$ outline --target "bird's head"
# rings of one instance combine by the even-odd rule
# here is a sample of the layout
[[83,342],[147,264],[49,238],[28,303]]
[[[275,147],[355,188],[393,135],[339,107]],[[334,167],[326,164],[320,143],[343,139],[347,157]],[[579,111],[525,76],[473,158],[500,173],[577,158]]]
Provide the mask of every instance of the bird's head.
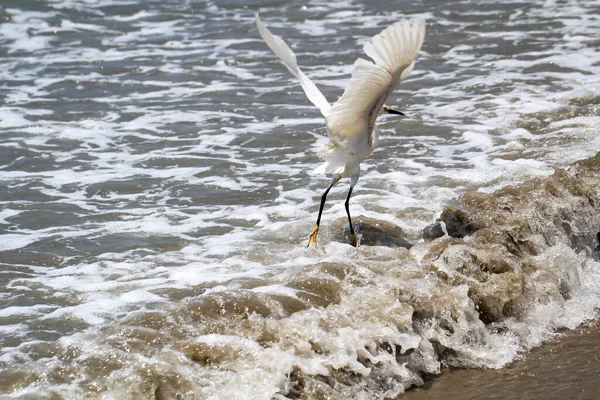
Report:
[[383,112],[388,114],[392,114],[396,115],[405,116],[405,114],[399,111],[395,110],[392,109],[384,105],[383,108]]

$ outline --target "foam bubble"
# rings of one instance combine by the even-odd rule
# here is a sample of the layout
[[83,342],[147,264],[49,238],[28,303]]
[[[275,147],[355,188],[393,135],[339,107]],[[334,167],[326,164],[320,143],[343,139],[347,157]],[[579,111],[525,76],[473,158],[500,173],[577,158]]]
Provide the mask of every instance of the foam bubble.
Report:
[[[343,181],[331,191],[324,211],[318,249],[304,249],[329,179],[308,175],[320,162],[314,151],[326,136],[324,120],[253,30],[254,11],[287,40],[305,71],[332,101],[340,97],[364,42],[386,26],[409,15],[427,18],[428,35],[411,78],[402,83],[389,100],[409,115],[405,119],[380,118],[381,146],[365,162],[350,204],[353,214],[392,223],[415,237],[451,199],[472,188],[487,192],[531,178],[549,176],[555,169],[592,154],[599,145],[597,104],[599,67],[593,45],[597,31],[592,2],[549,3],[545,6],[487,2],[486,10],[438,10],[416,3],[398,11],[344,1],[305,7],[285,6],[276,16],[264,10],[227,5],[196,8],[141,7],[136,1],[56,1],[38,12],[16,7],[1,10],[9,19],[0,26],[5,67],[0,72],[5,106],[0,112],[1,149],[0,248],[8,282],[0,297],[4,317],[13,318],[0,329],[11,346],[4,348],[0,360],[13,366],[25,358],[27,368],[46,374],[53,367],[30,357],[26,345],[38,340],[37,331],[60,338],[59,345],[77,354],[59,368],[74,368],[80,375],[69,382],[28,385],[14,396],[55,390],[67,397],[86,397],[86,361],[118,352],[126,361],[108,377],[94,375],[100,391],[122,397],[143,393],[143,376],[166,376],[199,381],[199,397],[239,397],[240,393],[259,393],[267,398],[290,390],[291,377],[312,373],[333,376],[344,368],[362,377],[365,387],[339,396],[373,398],[378,382],[369,381],[369,371],[383,365],[390,380],[389,398],[422,380],[409,366],[394,362],[412,350],[421,370],[437,374],[441,364],[434,358],[433,339],[461,351],[452,361],[461,366],[501,367],[560,328],[571,328],[595,314],[597,288],[594,263],[563,247],[544,255],[571,267],[563,280],[574,287],[572,299],[541,301],[525,319],[508,323],[512,335],[487,329],[469,310],[467,287],[459,285],[444,293],[422,262],[431,249],[422,243],[407,253],[383,248],[357,250],[337,241],[337,226],[347,217],[344,204],[349,182]],[[233,354],[231,369],[210,368],[163,341],[142,342],[148,354],[109,329],[133,317],[156,310],[137,337],[150,337],[156,323],[163,339],[179,334]],[[224,302],[246,291],[253,295],[244,305],[255,311],[244,314],[238,333],[207,334],[188,304],[214,296]],[[444,326],[425,326],[418,332],[393,327],[413,314],[397,297],[391,283],[431,304],[453,304],[457,317],[455,335],[444,335]],[[287,341],[272,347],[263,345],[277,332],[288,332]],[[260,317],[275,296],[288,304],[272,309],[275,316]],[[310,293],[319,284],[338,296]],[[169,335],[161,316],[181,329]],[[472,345],[467,338],[479,337],[485,345]],[[125,352],[112,341],[131,346]]]

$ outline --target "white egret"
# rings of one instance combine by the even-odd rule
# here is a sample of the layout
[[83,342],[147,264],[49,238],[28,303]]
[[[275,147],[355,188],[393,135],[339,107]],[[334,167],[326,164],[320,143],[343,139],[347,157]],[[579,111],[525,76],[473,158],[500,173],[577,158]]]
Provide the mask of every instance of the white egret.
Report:
[[375,126],[375,119],[382,113],[405,115],[386,106],[385,102],[399,83],[406,78],[413,69],[415,61],[423,42],[425,33],[425,23],[422,19],[397,22],[385,29],[364,45],[363,50],[374,62],[360,58],[356,60],[350,80],[341,98],[332,106],[315,85],[298,67],[295,54],[280,37],[272,34],[256,14],[256,24],[261,37],[287,68],[299,81],[309,100],[318,107],[325,118],[328,130],[329,142],[318,152],[326,161],[314,171],[332,176],[331,183],[322,196],[316,225],[309,237],[308,244],[316,243],[322,214],[327,195],[333,186],[345,177],[350,177],[350,187],[345,204],[350,230],[350,242],[353,246],[357,245],[349,209],[349,202],[353,189],[359,178],[360,164],[376,147],[378,142],[378,132]]

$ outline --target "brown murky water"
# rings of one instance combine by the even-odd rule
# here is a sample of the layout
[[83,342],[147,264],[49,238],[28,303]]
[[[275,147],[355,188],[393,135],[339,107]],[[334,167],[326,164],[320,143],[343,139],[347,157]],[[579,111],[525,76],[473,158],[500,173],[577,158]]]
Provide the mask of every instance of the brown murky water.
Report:
[[422,387],[409,390],[398,399],[403,400],[478,400],[482,399],[499,400],[595,400],[600,398],[600,324],[596,321],[591,321],[574,331],[561,332],[555,338],[532,350],[521,359],[501,369],[496,370],[484,369],[455,369],[443,368],[441,376],[434,378]]

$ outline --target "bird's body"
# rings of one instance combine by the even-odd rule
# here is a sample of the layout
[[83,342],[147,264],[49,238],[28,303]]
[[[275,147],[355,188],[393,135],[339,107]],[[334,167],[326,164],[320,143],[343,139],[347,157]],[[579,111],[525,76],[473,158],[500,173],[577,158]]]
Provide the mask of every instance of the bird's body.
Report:
[[309,238],[308,244],[316,241],[325,199],[330,189],[343,177],[351,177],[351,184],[346,203],[346,209],[350,226],[352,244],[356,245],[348,204],[351,194],[360,174],[360,163],[376,148],[378,141],[378,132],[375,126],[376,118],[383,113],[404,115],[385,106],[385,102],[399,83],[407,77],[414,67],[415,60],[422,45],[425,32],[425,23],[421,20],[398,22],[385,29],[364,45],[364,51],[374,62],[359,58],[355,63],[351,78],[341,98],[332,106],[319,90],[298,67],[295,55],[280,37],[272,34],[256,15],[256,22],[260,35],[293,75],[298,78],[309,100],[319,108],[326,119],[330,141],[318,152],[326,161],[314,171],[332,176],[331,184],[323,195],[316,226]]

